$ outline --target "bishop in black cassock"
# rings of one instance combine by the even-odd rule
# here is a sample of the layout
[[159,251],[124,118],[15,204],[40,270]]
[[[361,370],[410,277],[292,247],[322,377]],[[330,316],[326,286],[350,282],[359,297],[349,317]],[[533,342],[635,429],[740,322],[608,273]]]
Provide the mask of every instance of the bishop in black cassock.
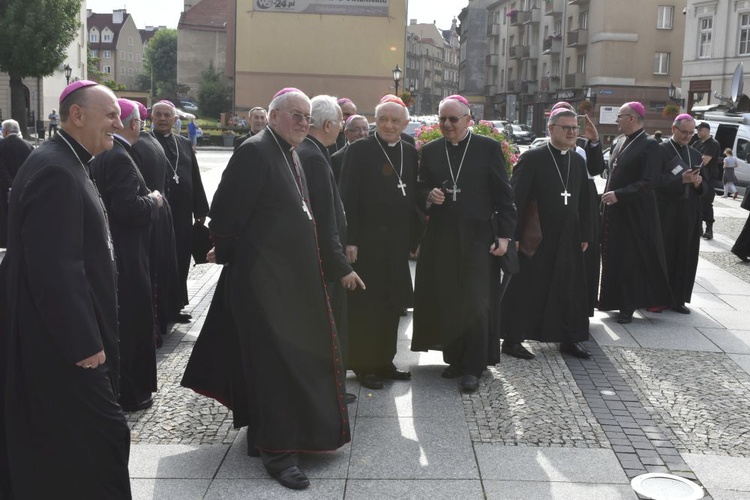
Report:
[[396,353],[399,320],[403,309],[409,306],[412,299],[412,287],[409,265],[410,227],[415,208],[417,165],[416,149],[401,139],[401,133],[408,120],[408,111],[396,96],[387,96],[376,109],[377,133],[350,145],[342,171],[340,187],[348,221],[347,254],[354,269],[367,285],[367,290],[357,290],[349,295],[349,366],[358,376],[364,386],[376,389],[384,387],[382,379],[407,380],[411,376],[409,372],[397,370],[392,361]]
[[[172,211],[164,190],[166,183],[166,173],[169,169],[169,162],[161,145],[152,134],[144,131],[140,135],[138,141],[132,145],[133,158],[148,188],[153,191],[159,191],[162,195],[162,203],[156,223],[152,225],[150,240],[150,254],[149,265],[152,287],[156,329],[155,335],[157,348],[161,346],[170,321],[169,311],[179,310],[181,303],[179,280]],[[145,119],[145,114],[141,114],[141,120]]]
[[[497,275],[498,260],[489,252],[497,237],[504,238],[505,248],[515,232],[516,212],[501,145],[496,140],[473,134],[469,128],[469,108],[461,96],[452,96],[443,101],[439,107],[444,137],[425,145],[421,152],[418,199],[427,209],[429,220],[421,245],[416,274],[414,320],[413,351],[442,350],[444,361],[451,366],[444,371],[445,378],[462,376],[461,387],[468,391],[476,390],[477,379],[489,364],[495,364],[499,357],[499,339],[490,327],[490,310],[498,305],[490,302],[491,277]],[[491,224],[493,213],[497,222],[497,236]]]
[[[501,322],[505,342],[517,343],[523,340],[534,340],[544,342],[560,342],[560,350],[584,358],[589,356],[588,351],[577,343],[587,340],[589,332],[587,288],[584,255],[591,237],[590,201],[587,172],[583,158],[573,150],[578,131],[576,113],[562,108],[552,112],[549,121],[550,140],[546,146],[530,150],[521,155],[511,178],[517,208],[521,222],[516,231],[516,240],[521,242],[520,271],[511,281],[502,305]],[[528,213],[535,204],[538,215],[538,223],[541,230],[541,241],[535,250],[531,250],[526,240],[525,225],[530,223]]]
[[605,192],[602,196],[603,211],[602,230],[602,272],[598,309],[604,311],[619,309],[618,323],[631,323],[634,310],[643,307],[668,305],[673,303],[668,281],[661,227],[654,190],[658,184],[661,174],[662,158],[658,143],[646,134],[643,124],[645,109],[641,103],[633,102],[622,106],[618,115],[618,124],[624,135],[613,145],[610,160],[610,174]]
[[248,426],[249,454],[261,454],[266,470],[289,488],[305,488],[309,483],[297,468],[297,453],[335,450],[350,440],[349,420],[345,402],[345,377],[334,320],[328,303],[305,179],[294,147],[303,141],[309,127],[303,117],[310,111],[309,99],[299,91],[286,89],[271,102],[268,128],[247,140],[231,158],[213,199],[210,228],[214,238],[216,263],[227,264],[224,287],[212,301],[225,300],[225,310],[233,322],[234,329],[214,328],[207,322],[193,350],[182,384],[232,407],[235,427]]
[[140,122],[137,106],[127,99],[118,99],[122,112],[123,130],[116,135],[113,148],[98,155],[92,163],[92,177],[103,198],[109,217],[115,252],[118,274],[119,331],[120,335],[120,395],[118,400],[124,411],[135,411],[147,408],[153,403],[152,395],[157,389],[152,288],[149,264],[151,227],[158,219],[161,194],[157,192],[150,192],[134,161],[131,142],[139,140]]
[[9,192],[12,186],[13,180],[22,164],[26,160],[33,150],[33,146],[21,137],[18,123],[14,120],[7,120],[3,122],[2,133],[4,139],[0,140],[0,247],[4,248],[7,247],[7,228]]
[[692,116],[684,114],[677,117],[672,126],[672,137],[659,145],[662,165],[660,181],[656,190],[669,283],[674,300],[674,304],[665,304],[661,306],[670,306],[676,311],[685,314],[690,312],[684,304],[690,302],[698,263],[702,228],[701,221],[701,198],[710,188],[708,183],[709,175],[700,175],[707,172],[700,153],[687,145],[696,128]]
[[174,106],[168,101],[159,101],[152,108],[154,137],[159,141],[169,161],[166,183],[166,193],[172,210],[180,288],[179,295],[175,301],[175,309],[169,312],[171,321],[178,319],[179,310],[188,304],[187,281],[191,259],[193,219],[202,221],[208,213],[208,203],[201,179],[200,170],[189,138],[172,133],[172,126],[176,118]]
[[117,399],[119,346],[115,259],[103,204],[89,176],[88,164],[92,156],[112,147],[112,134],[121,127],[116,97],[108,88],[84,80],[68,85],[61,97],[62,130],[32,153],[18,173],[10,202],[8,251],[2,263],[7,291],[7,322],[2,329],[1,350],[5,367],[5,394],[0,410],[4,415],[8,450],[0,450],[7,458],[13,499],[74,498],[131,499],[128,465],[130,433]]

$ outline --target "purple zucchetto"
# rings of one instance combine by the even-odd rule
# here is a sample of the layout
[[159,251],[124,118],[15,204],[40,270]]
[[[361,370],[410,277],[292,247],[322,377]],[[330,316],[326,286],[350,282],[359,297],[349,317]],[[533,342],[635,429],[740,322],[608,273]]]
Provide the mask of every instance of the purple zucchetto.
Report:
[[349,123],[355,119],[367,119],[363,116],[358,114],[356,114],[349,116],[345,121],[345,127],[349,125]]
[[83,88],[99,85],[99,83],[93,81],[87,80],[79,80],[67,85],[61,94],[59,99],[59,103],[62,104],[65,99],[71,94]]
[[176,109],[176,106],[169,100],[164,99],[155,103],[152,107],[152,108],[157,105],[166,105],[174,109]]
[[554,106],[550,113],[549,118],[551,118],[559,114],[564,113],[574,113],[575,115],[575,111],[569,108],[562,106],[558,107],[555,110]]
[[133,114],[133,112],[137,107],[136,103],[128,99],[121,98],[117,100],[121,110],[120,116],[120,120],[123,121],[125,120]]
[[454,100],[459,102],[463,104],[468,107],[470,107],[470,104],[468,100],[464,97],[460,95],[456,94],[452,95],[451,95],[444,98],[443,101],[444,102],[448,100]]
[[351,99],[347,98],[340,98],[337,100],[337,104],[341,105],[340,106],[345,104],[352,103],[353,105],[353,101]]
[[694,117],[691,115],[686,113],[682,113],[675,117],[674,122],[676,122],[686,120],[694,120]]
[[644,105],[641,103],[636,101],[632,101],[632,102],[625,103],[625,106],[628,106],[640,116],[643,118],[645,118],[646,113]]
[[140,120],[145,121],[148,117],[148,110],[145,105],[140,102],[136,102],[139,110],[139,116]]
[[401,98],[397,97],[396,95],[390,94],[386,94],[381,98],[379,103],[381,104],[388,103],[394,103],[406,108],[406,105]]
[[286,87],[277,92],[273,97],[274,100],[278,97],[288,93],[297,92],[302,93],[302,91],[296,88],[290,87]]
[[569,103],[565,101],[560,101],[558,102],[552,106],[551,111],[551,112],[556,110],[560,108],[565,108],[569,110],[574,110],[575,108]]

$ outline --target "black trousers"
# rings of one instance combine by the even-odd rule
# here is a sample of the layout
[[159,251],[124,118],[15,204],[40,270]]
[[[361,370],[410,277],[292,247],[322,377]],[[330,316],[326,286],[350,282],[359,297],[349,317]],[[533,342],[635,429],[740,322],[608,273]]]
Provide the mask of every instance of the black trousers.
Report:
[[701,197],[702,213],[702,219],[705,223],[710,224],[715,223],[714,216],[713,204],[715,196],[715,191],[712,186],[713,181],[711,178],[709,181],[710,186],[709,191],[706,195]]
[[261,451],[261,459],[265,468],[270,475],[274,475],[279,473],[288,468],[299,465],[299,456],[297,452],[267,452]]

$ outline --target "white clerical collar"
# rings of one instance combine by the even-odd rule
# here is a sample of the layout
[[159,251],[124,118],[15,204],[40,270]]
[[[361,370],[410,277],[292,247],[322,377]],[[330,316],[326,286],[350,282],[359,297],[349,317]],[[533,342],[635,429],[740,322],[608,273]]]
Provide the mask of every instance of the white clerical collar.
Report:
[[568,152],[568,150],[565,150],[561,149],[554,145],[554,143],[550,140],[548,144],[552,147],[562,155],[566,155]]
[[127,139],[123,136],[117,133],[115,133],[114,136],[124,142],[130,146],[132,146],[132,143]]
[[467,128],[464,135],[459,141],[454,143],[452,141],[451,144],[452,146],[456,147],[467,138],[470,132],[471,131]]
[[380,136],[376,131],[375,135],[376,134],[377,139],[384,143],[389,147],[394,147],[400,143],[401,141],[400,137],[399,140],[393,143],[388,143],[383,139]]

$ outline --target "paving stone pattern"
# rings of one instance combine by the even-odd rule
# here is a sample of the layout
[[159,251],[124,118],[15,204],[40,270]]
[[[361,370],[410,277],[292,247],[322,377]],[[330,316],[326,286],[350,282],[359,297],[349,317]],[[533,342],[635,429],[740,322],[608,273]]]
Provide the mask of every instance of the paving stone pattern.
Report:
[[750,375],[724,354],[704,352],[657,350],[653,349],[626,349],[604,348],[608,355],[614,360],[623,376],[658,424],[667,434],[669,439],[680,452],[750,457]]
[[527,342],[537,358],[530,362],[503,355],[500,364],[490,368],[483,378],[480,390],[473,394],[463,396],[464,407],[473,441],[479,443],[497,443],[507,445],[520,445],[550,447],[611,448],[610,444],[596,418],[588,407],[581,391],[555,345]]

